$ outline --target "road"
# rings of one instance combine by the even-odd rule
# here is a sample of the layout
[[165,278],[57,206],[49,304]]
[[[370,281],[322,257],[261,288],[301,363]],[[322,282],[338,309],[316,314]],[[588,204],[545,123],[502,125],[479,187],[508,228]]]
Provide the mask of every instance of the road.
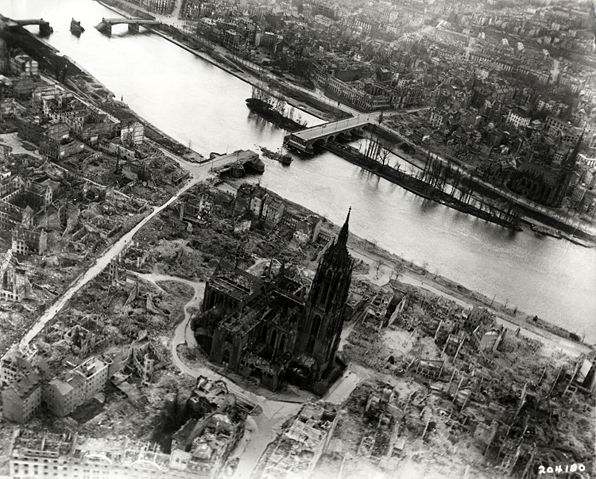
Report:
[[[155,206],[152,212],[145,217],[133,228],[105,251],[88,270],[75,279],[64,293],[58,297],[54,303],[41,315],[21,340],[22,345],[27,345],[35,338],[48,322],[52,320],[74,295],[95,278],[123,251],[140,229],[174,202],[184,193],[198,183],[206,179],[211,175],[210,170],[211,166],[209,163],[199,164],[189,162],[162,149],[168,156],[176,161],[191,174],[191,179],[184,185],[170,199],[160,206]],[[217,162],[235,161],[234,156],[221,158]]]
[[178,199],[178,197],[199,181],[197,180],[190,182],[164,204],[158,207],[154,207],[154,210],[144,218],[132,229],[105,251],[85,273],[79,276],[69,288],[51,305],[26,334],[21,341],[22,344],[27,345],[35,338],[48,322],[52,320],[73,296],[87,284],[100,274],[110,263],[115,258],[119,255],[130,242],[134,236],[141,228],[162,211]]

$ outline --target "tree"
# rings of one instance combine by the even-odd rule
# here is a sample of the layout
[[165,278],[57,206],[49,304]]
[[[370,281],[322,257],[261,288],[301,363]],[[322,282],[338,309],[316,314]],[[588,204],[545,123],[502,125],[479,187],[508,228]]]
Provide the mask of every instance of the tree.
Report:
[[388,157],[390,152],[387,150],[383,148],[381,148],[381,150],[379,152],[378,157],[384,167],[386,165]]

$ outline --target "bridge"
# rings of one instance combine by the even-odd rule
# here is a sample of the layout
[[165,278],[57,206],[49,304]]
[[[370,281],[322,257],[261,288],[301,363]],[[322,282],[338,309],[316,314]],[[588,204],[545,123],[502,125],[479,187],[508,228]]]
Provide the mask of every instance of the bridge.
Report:
[[4,24],[7,27],[22,27],[30,25],[39,25],[39,36],[49,36],[53,31],[53,29],[48,21],[46,21],[42,18],[43,19],[31,19],[15,20],[4,17],[0,17],[0,22]]
[[371,125],[379,125],[378,114],[367,114],[353,117],[312,127],[287,135],[284,139],[284,143],[288,146],[304,153],[312,154],[316,145],[324,146],[330,141],[334,141],[340,136],[346,139],[351,139],[354,134],[358,135],[362,135],[364,129]]
[[111,35],[112,31],[112,27],[115,25],[126,24],[128,25],[128,31],[131,33],[138,33],[140,25],[146,26],[150,26],[159,25],[160,22],[156,20],[149,20],[138,18],[102,18],[102,20],[95,28],[99,31],[107,35]]

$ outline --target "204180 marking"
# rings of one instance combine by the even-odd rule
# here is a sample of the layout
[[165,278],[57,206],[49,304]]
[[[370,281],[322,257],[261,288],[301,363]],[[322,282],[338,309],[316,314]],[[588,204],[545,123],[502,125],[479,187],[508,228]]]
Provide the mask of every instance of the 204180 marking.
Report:
[[586,469],[585,465],[581,463],[579,464],[573,463],[573,464],[549,466],[546,467],[542,465],[539,466],[538,471],[538,475],[549,474],[557,474],[575,472],[584,472]]

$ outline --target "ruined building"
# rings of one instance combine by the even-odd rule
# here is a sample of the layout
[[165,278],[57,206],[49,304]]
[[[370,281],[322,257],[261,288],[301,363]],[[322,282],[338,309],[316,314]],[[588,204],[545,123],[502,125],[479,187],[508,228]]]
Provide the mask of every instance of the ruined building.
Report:
[[16,254],[29,254],[34,253],[43,254],[47,249],[47,230],[49,226],[48,213],[53,208],[54,191],[57,187],[56,183],[50,180],[40,183],[34,182],[19,175],[12,175],[8,174],[0,179],[0,233],[11,232],[12,242],[12,248]]
[[20,268],[18,262],[13,254],[13,250],[9,249],[4,255],[0,255],[0,300],[12,301],[19,302],[27,296],[28,296],[31,286],[24,271]]
[[341,369],[335,358],[345,317],[346,304],[350,286],[353,262],[347,251],[349,212],[346,221],[336,239],[324,252],[309,291],[301,284],[287,276],[283,266],[276,277],[262,279],[240,270],[221,265],[207,284],[200,316],[195,319],[193,326],[198,343],[206,350],[211,360],[247,377],[252,377],[267,387],[275,390],[285,381],[322,393]]
[[42,395],[42,386],[40,381],[40,377],[37,371],[31,370],[18,380],[14,382],[2,390],[2,397],[3,417],[8,420],[22,424],[28,421],[40,407]]
[[[170,479],[214,479],[222,476],[229,446],[235,437],[227,432],[234,426],[225,421],[225,417],[221,415],[212,419],[193,444],[194,448],[189,452],[177,448],[170,454],[160,452],[157,444],[149,444],[124,436],[115,436],[107,438],[97,438],[69,433],[56,433],[20,428],[15,431],[9,458],[10,477],[17,479],[47,478],[54,477],[112,479],[118,478],[137,479],[162,479],[166,477]],[[210,446],[214,446],[213,452],[210,456]],[[203,438],[207,442],[200,442]]]

